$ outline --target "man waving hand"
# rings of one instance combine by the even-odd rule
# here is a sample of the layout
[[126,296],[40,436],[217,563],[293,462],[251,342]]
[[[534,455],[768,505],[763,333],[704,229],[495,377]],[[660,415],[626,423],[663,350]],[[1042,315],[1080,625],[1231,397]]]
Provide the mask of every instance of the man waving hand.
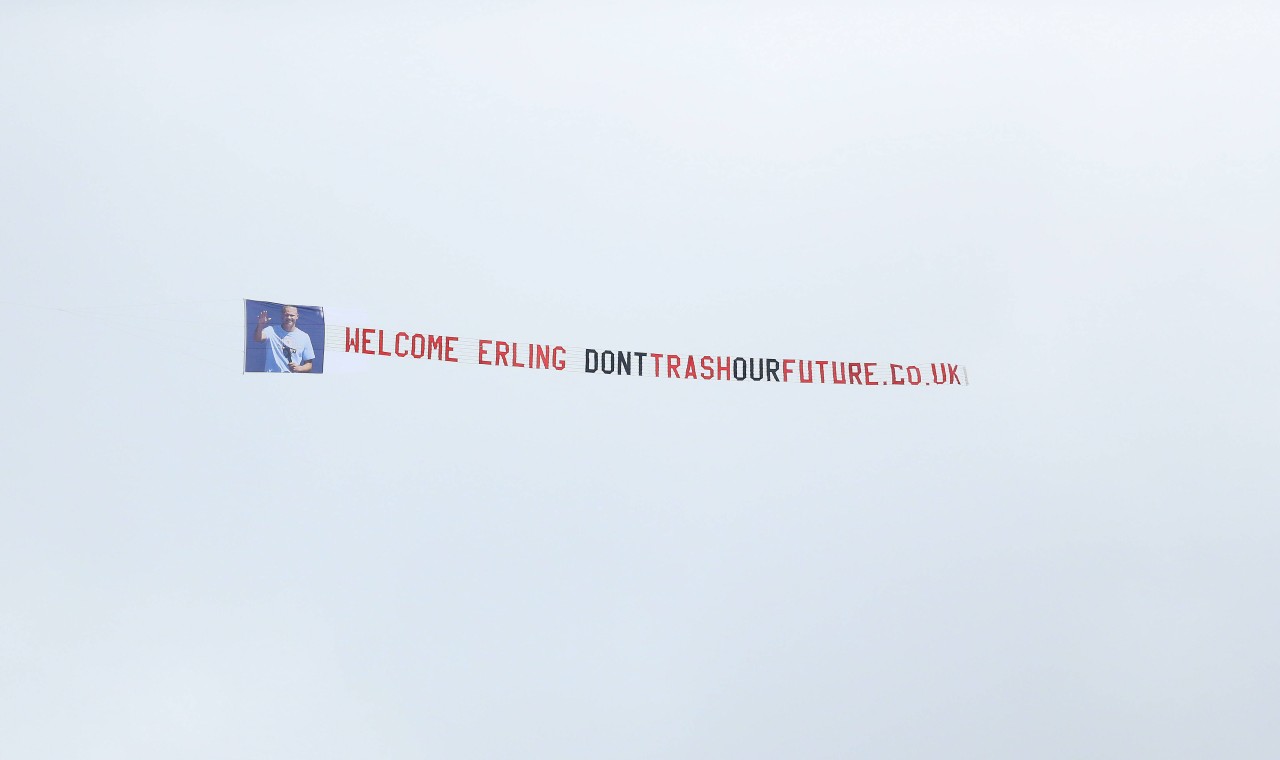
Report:
[[315,356],[310,337],[304,332],[297,328],[298,310],[296,306],[284,305],[281,311],[281,325],[272,325],[267,310],[259,311],[254,337],[255,342],[269,342],[269,348],[265,353],[263,372],[288,372],[303,373],[312,371]]

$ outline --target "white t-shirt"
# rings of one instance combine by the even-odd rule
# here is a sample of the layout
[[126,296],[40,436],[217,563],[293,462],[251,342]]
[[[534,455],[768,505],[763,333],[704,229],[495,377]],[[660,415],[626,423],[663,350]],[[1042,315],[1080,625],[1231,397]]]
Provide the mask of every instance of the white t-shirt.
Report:
[[266,325],[261,333],[269,345],[265,353],[264,372],[289,372],[288,365],[292,356],[292,363],[299,364],[314,360],[315,356],[310,338],[305,332],[296,328],[291,332],[287,332],[277,325]]

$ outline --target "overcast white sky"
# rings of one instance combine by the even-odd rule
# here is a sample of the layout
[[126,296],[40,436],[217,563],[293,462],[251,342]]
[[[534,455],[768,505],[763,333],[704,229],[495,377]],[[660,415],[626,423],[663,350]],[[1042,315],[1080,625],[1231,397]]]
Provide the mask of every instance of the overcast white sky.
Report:
[[[1272,3],[676,3],[370,3],[6,3],[0,6],[0,306],[7,337],[0,412],[0,754],[7,758],[1273,758],[1280,743],[1280,595],[1278,591],[1280,243],[1280,15]],[[242,297],[363,311],[374,326],[601,348],[964,362],[972,386],[913,390],[664,382],[369,359],[367,372],[306,377],[242,376]]]

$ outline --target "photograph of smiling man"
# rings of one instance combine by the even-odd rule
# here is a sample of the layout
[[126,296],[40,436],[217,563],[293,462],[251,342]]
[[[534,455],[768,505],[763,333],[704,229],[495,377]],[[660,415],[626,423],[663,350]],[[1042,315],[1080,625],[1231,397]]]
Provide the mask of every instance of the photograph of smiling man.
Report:
[[324,324],[323,308],[318,307],[245,300],[246,331],[245,372],[292,373],[319,373],[323,371]]

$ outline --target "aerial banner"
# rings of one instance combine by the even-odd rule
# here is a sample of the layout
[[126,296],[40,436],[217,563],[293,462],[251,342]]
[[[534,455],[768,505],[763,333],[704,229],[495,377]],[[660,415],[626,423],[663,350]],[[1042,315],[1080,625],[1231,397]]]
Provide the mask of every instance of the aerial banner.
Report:
[[[947,361],[914,362],[839,355],[818,358],[757,356],[570,346],[548,342],[524,342],[495,338],[469,338],[407,328],[325,324],[323,308],[291,306],[272,302],[246,301],[246,371],[287,372],[321,372],[324,351],[373,360],[409,363],[442,362],[531,371],[584,373],[604,378],[617,378],[806,384],[854,387],[885,386],[918,387],[965,386],[970,383],[965,365]],[[305,346],[315,347],[309,369]]]

